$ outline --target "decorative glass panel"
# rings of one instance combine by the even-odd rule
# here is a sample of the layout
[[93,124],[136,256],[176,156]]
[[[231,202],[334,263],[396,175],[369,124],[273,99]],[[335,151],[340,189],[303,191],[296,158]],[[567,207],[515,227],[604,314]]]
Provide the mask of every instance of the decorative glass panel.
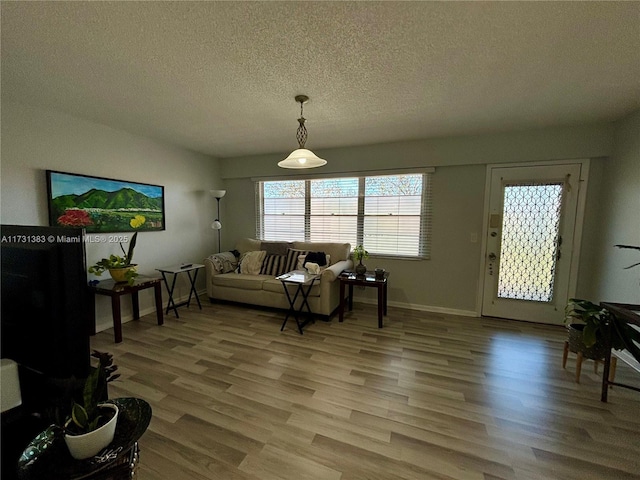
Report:
[[563,183],[531,184],[505,185],[504,189],[502,235],[498,287],[498,297],[503,298],[544,302],[550,302],[553,297],[554,278],[559,242],[559,223],[562,203]]

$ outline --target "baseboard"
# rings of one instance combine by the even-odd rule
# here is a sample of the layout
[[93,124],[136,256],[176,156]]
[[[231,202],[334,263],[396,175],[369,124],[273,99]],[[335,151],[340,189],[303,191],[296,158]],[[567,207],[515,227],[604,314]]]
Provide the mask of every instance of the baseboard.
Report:
[[[390,306],[412,310],[443,314],[471,317],[479,317],[478,312],[473,311],[434,306],[418,304],[414,304],[399,302],[393,302],[389,301],[387,306]],[[377,305],[377,299],[359,299],[354,303],[361,303]]]
[[[96,325],[96,332],[100,332],[114,327],[111,315],[109,311],[109,320]],[[147,315],[156,313],[155,304],[146,308],[141,308],[139,312],[141,317]],[[197,292],[201,302],[208,299],[206,289],[203,289]],[[133,313],[123,315],[121,320],[123,324],[133,320]],[[166,308],[168,299],[168,295],[166,291],[163,291],[163,312],[166,312]],[[175,299],[175,303],[180,303],[188,300],[188,293]],[[192,298],[192,303],[195,303],[195,299]],[[169,314],[173,314],[172,310]]]

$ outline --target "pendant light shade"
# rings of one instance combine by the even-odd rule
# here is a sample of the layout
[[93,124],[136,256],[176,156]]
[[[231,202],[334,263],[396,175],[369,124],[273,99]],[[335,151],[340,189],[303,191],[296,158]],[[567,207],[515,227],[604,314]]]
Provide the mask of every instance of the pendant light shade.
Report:
[[278,165],[283,168],[297,169],[301,169],[319,167],[325,165],[327,161],[318,157],[311,151],[307,149],[300,148],[293,151],[286,159],[279,162]]
[[299,95],[295,97],[296,102],[300,103],[301,109],[301,114],[299,120],[298,118],[299,125],[296,136],[299,144],[299,148],[295,150],[285,159],[279,162],[278,166],[282,168],[297,169],[305,169],[319,167],[325,165],[327,161],[317,156],[311,151],[304,148],[307,138],[307,131],[305,125],[306,120],[303,116],[303,104],[309,100],[309,97],[303,95]]

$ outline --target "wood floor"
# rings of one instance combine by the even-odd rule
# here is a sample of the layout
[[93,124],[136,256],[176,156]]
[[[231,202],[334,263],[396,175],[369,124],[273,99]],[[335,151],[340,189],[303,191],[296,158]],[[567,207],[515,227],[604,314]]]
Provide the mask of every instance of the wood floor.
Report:
[[[375,306],[356,303],[344,323],[316,321],[300,336],[291,323],[280,333],[283,312],[256,309],[230,304],[211,304],[204,298],[202,310],[181,308],[179,320],[171,313],[159,327],[153,314],[123,325],[123,344],[114,344],[112,329],[93,336],[91,347],[113,353],[122,377],[110,385],[111,397],[136,396],[147,400],[154,410],[151,425],[140,441],[141,457],[139,476],[140,480],[225,479],[281,480],[510,479],[640,479],[640,393],[616,387],[611,391],[608,404],[600,403],[600,384],[591,361],[584,363],[580,384],[575,384],[575,355],[570,355],[566,370],[561,368],[562,347],[566,334],[563,328],[492,319],[479,319],[418,312],[390,307],[384,328],[378,330]],[[616,380],[639,384],[637,374],[620,363]]]

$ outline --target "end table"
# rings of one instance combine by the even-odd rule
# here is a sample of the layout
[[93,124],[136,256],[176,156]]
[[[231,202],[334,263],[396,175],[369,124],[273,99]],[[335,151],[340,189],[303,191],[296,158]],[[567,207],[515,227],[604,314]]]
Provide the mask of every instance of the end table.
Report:
[[132,286],[125,282],[117,283],[112,280],[108,280],[102,281],[95,285],[90,285],[90,289],[97,295],[105,295],[111,298],[115,343],[122,343],[122,337],[121,309],[120,298],[123,295],[131,294],[133,311],[133,316],[135,320],[140,319],[139,308],[139,301],[138,292],[143,289],[154,288],[157,320],[158,325],[163,325],[164,321],[163,314],[161,284],[162,279],[158,278],[153,278],[140,275],[134,278]]
[[378,328],[383,328],[383,316],[387,316],[387,289],[389,272],[385,271],[383,279],[377,280],[374,272],[366,272],[364,276],[359,276],[354,273],[344,273],[339,276],[340,288],[339,322],[343,322],[345,297],[345,286],[349,286],[349,311],[351,311],[353,306],[353,289],[354,285],[368,287],[376,287],[378,291]]

